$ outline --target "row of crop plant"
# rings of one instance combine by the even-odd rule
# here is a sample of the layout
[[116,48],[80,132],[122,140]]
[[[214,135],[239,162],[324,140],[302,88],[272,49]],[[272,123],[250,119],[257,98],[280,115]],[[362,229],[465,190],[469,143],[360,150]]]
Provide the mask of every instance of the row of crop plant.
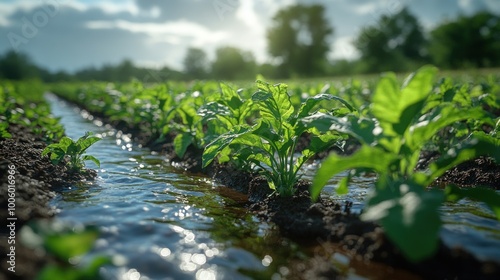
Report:
[[[37,279],[100,279],[99,270],[102,265],[111,263],[107,257],[99,257],[94,259],[86,266],[75,266],[74,259],[91,250],[99,233],[96,228],[83,228],[76,230],[72,227],[62,225],[56,221],[50,220],[36,220],[32,218],[41,214],[36,211],[45,207],[48,214],[52,211],[48,205],[34,205],[43,202],[42,196],[45,192],[42,188],[54,187],[54,185],[28,178],[26,173],[38,175],[40,169],[48,166],[40,163],[44,155],[41,148],[46,147],[61,147],[52,153],[59,156],[57,164],[66,165],[71,168],[62,170],[82,172],[84,158],[79,157],[83,151],[77,149],[85,146],[85,138],[97,139],[88,135],[75,142],[64,136],[64,128],[60,123],[58,118],[53,117],[49,105],[44,98],[45,85],[38,81],[14,81],[0,80],[0,145],[5,154],[0,152],[0,163],[9,165],[9,171],[0,174],[0,184],[2,188],[1,202],[4,206],[1,219],[6,219],[16,226],[17,234],[10,233],[11,238],[18,236],[13,242],[9,242],[7,261],[11,266],[7,269],[5,265],[0,274],[0,278],[10,279],[14,278],[25,279],[31,275],[36,275]],[[25,256],[29,251],[34,252],[44,253],[42,261],[32,255]],[[40,266],[40,262],[46,264],[38,271],[26,271],[26,267],[33,269]],[[28,212],[28,216],[15,216],[21,212]],[[79,166],[77,170],[71,169],[73,162]],[[21,208],[27,204],[33,205],[32,209]],[[3,186],[9,184],[9,193]],[[2,216],[8,213],[9,218]],[[22,158],[29,154],[30,158]],[[13,264],[18,260],[17,267]],[[21,153],[15,155],[16,150]],[[49,165],[50,161],[46,160]]]
[[[453,83],[451,79],[444,78],[436,82],[437,68],[425,66],[407,78],[402,86],[394,74],[385,74],[374,86],[355,80],[331,86],[327,84],[301,85],[270,84],[259,79],[254,85],[238,90],[226,84],[213,81],[197,82],[191,85],[170,83],[147,86],[137,82],[120,85],[107,84],[65,85],[53,85],[54,92],[110,119],[124,121],[150,135],[152,141],[163,141],[168,133],[174,133],[173,143],[177,154],[182,157],[190,144],[203,151],[202,162],[204,168],[214,161],[232,163],[240,168],[257,170],[266,177],[270,188],[283,196],[293,196],[301,166],[316,153],[335,146],[341,149],[347,139],[356,139],[361,147],[351,156],[332,154],[322,162],[311,187],[312,199],[317,199],[321,190],[332,176],[344,170],[353,170],[338,184],[338,193],[347,193],[350,178],[358,172],[370,171],[378,174],[374,189],[367,202],[361,217],[365,220],[376,220],[383,226],[388,236],[410,260],[420,260],[432,254],[438,246],[438,234],[441,222],[438,209],[442,203],[467,197],[483,201],[492,208],[496,216],[500,219],[500,197],[495,191],[481,188],[465,189],[449,186],[443,189],[426,190],[435,179],[459,163],[483,155],[500,160],[499,119],[500,98],[499,77],[491,76],[479,84]],[[422,150],[436,150],[441,156],[424,170],[416,169]],[[310,145],[297,153],[296,147],[301,136],[307,133],[310,137]]]
[[44,90],[43,84],[37,81],[11,82],[13,81],[0,81],[0,140],[13,137],[9,131],[9,126],[21,126],[26,128],[45,141],[49,143],[62,137],[64,130],[56,118],[52,117],[50,113],[50,108],[43,98]]

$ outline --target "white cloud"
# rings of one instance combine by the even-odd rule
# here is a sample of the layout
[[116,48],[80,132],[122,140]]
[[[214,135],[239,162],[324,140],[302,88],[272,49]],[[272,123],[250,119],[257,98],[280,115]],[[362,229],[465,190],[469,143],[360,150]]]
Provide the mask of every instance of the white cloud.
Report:
[[137,15],[141,12],[139,8],[134,0],[130,0],[114,1],[110,0],[104,1],[90,0],[57,0],[60,2],[64,3],[64,4],[79,10],[86,10],[92,8],[97,8],[103,11],[108,14],[115,14],[125,12],[127,12],[133,15]]
[[252,29],[257,33],[262,33],[263,28],[262,23],[255,11],[254,6],[255,2],[251,0],[242,0],[240,1],[240,5],[238,8],[236,12],[236,17],[241,21],[245,23],[248,27]]
[[[23,11],[28,14],[36,12],[34,10],[42,9],[59,10],[63,7],[71,8],[81,12],[84,12],[92,8],[96,8],[101,10],[108,15],[126,12],[136,16],[140,14],[140,10],[134,0],[118,1],[92,1],[70,0],[45,0],[41,1],[25,0],[17,0],[15,1],[9,1],[0,3],[0,26],[8,26],[12,23],[7,18],[18,11]],[[149,16],[153,17],[158,16],[158,11],[151,10]]]
[[167,42],[173,44],[179,44],[185,40],[190,44],[201,47],[207,44],[213,44],[225,39],[228,37],[226,32],[222,31],[213,31],[199,24],[185,20],[160,23],[140,23],[121,20],[114,21],[91,21],[86,23],[86,27],[90,29],[119,29],[129,31],[135,33],[143,33],[150,36],[152,38],[152,42]]
[[[0,3],[0,26],[8,26],[12,23],[8,20],[8,17],[12,15],[16,12],[21,11],[28,12],[35,9],[36,7],[40,6],[40,2],[36,1],[22,0],[18,0],[20,1],[12,2],[4,2]],[[50,1],[47,1],[47,3],[52,3],[54,0]]]
[[248,50],[250,48],[258,61],[262,61],[265,59],[266,55],[264,51],[266,46],[265,32],[266,28],[265,24],[265,20],[257,14],[256,5],[260,3],[250,0],[241,0],[238,8],[236,12],[236,18],[245,24],[247,27],[241,39],[237,41],[241,47]]
[[377,4],[376,2],[369,2],[371,3],[360,4],[356,6],[353,7],[353,11],[357,14],[360,15],[364,15],[373,13],[376,9],[378,5]]

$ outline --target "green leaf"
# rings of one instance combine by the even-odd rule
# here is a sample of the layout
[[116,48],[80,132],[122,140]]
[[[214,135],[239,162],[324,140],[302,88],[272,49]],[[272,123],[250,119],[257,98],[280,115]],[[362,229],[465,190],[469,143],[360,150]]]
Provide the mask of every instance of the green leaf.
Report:
[[193,142],[194,138],[190,133],[179,133],[174,139],[173,143],[175,152],[178,156],[178,157],[182,159],[189,145]]
[[321,93],[323,94],[319,94],[312,97],[308,97],[304,103],[300,106],[297,116],[298,121],[299,120],[309,115],[310,115],[312,109],[321,102],[324,101],[331,100],[335,100],[339,101],[347,107],[351,112],[356,111],[347,101],[339,97],[326,93]]
[[182,121],[182,125],[184,125],[190,128],[194,126],[196,117],[198,117],[197,113],[195,108],[189,104],[185,104],[181,107],[177,107],[177,112],[179,116],[180,116]]
[[435,112],[427,119],[417,123],[411,126],[405,137],[409,146],[413,149],[420,147],[438,133],[442,129],[458,121],[469,119],[480,119],[484,117],[484,111],[480,108],[473,108],[464,110],[460,110],[456,108],[451,104],[448,103],[436,108]]
[[220,83],[220,87],[222,92],[222,96],[224,101],[232,110],[237,109],[243,105],[243,103],[236,91],[233,89],[228,85],[224,83]]
[[263,91],[257,91],[259,92],[255,92],[252,96],[252,100],[255,102],[262,102],[267,100],[273,98],[273,97],[271,92]]
[[300,120],[301,125],[306,129],[314,128],[323,133],[331,131],[335,131],[348,134],[354,137],[364,144],[372,145],[376,143],[376,139],[382,130],[373,120],[365,118],[360,118],[353,115],[349,115],[341,118],[322,113],[316,113],[316,114],[306,117]]
[[456,202],[463,198],[467,197],[471,199],[481,201],[487,204],[491,208],[495,215],[500,222],[500,195],[494,190],[486,188],[481,188],[481,187],[462,189],[452,185],[448,185],[445,189],[446,196],[448,201]]
[[383,77],[378,84],[372,100],[373,103],[372,110],[373,115],[381,122],[384,128],[387,122],[393,124],[393,128],[399,135],[403,135],[406,130],[415,117],[422,109],[425,101],[431,92],[434,78],[437,72],[436,68],[432,66],[424,66],[418,70],[415,74],[409,77],[401,90],[398,87],[397,79],[394,73],[390,73]]
[[73,143],[78,147],[77,152],[78,154],[82,154],[93,144],[98,141],[102,139],[94,135],[94,133],[87,131],[84,136],[81,137]]
[[78,152],[79,154],[83,154],[90,146],[97,142],[101,140],[102,139],[96,136],[92,136],[92,134],[89,134],[85,137],[81,137],[83,138],[78,139],[76,144],[79,148]]
[[271,142],[275,142],[280,141],[280,135],[276,134],[276,133],[269,123],[265,120],[260,120],[257,125],[256,125],[252,131],[252,133],[263,138],[264,139]]
[[[7,122],[0,122],[0,138],[7,139],[7,138],[11,138],[12,136],[8,131],[9,123]],[[0,108],[0,112],[2,112],[2,108]]]
[[198,115],[202,117],[202,121],[206,122],[207,121],[214,119],[218,119],[218,116],[229,116],[230,114],[230,110],[225,106],[217,102],[211,102],[202,106],[198,111]]
[[347,194],[349,189],[348,188],[348,184],[352,176],[350,172],[348,175],[340,180],[337,186],[336,191],[337,195],[343,195]]
[[417,262],[432,256],[437,251],[439,240],[439,232],[441,225],[440,215],[438,210],[444,200],[444,194],[440,191],[436,190],[432,191],[425,191],[418,185],[414,185],[410,182],[403,182],[401,183],[396,183],[391,187],[382,190],[377,189],[374,195],[369,198],[367,205],[361,217],[362,220],[369,221],[375,220],[380,222],[389,238],[402,252],[410,261]]
[[100,269],[101,267],[106,265],[110,265],[114,262],[108,257],[100,256],[92,259],[91,263],[84,269],[84,274],[86,277],[86,279],[101,279],[100,273]]
[[69,144],[66,149],[66,154],[70,156],[74,156],[81,155],[81,149],[77,144],[73,142],[74,143]]
[[330,133],[320,134],[322,135],[313,136],[311,137],[310,146],[309,144],[308,150],[312,151],[314,155],[315,154],[321,152],[331,147],[335,144],[338,144],[341,138],[337,135]]
[[376,147],[362,146],[357,152],[352,155],[347,157],[343,157],[336,154],[332,154],[323,161],[317,171],[311,187],[311,196],[313,200],[317,199],[321,191],[331,177],[345,170],[357,168],[368,168],[376,171],[380,173],[388,172],[388,167],[397,157],[381,149]]
[[255,151],[255,149],[254,148],[254,152],[250,154],[247,154],[247,159],[252,160],[252,162],[259,165],[260,167],[260,163],[263,163],[269,167],[273,166],[272,162],[270,159],[269,155],[264,154],[260,151]]
[[43,149],[41,155],[42,156],[44,156],[49,155],[47,154],[51,152],[51,148],[50,146],[52,145],[50,145]]
[[415,117],[419,115],[424,105],[426,100],[432,92],[434,80],[438,70],[433,66],[424,66],[408,78],[401,92],[399,103],[400,116],[399,120],[395,123],[394,128],[399,135],[403,135],[406,130]]
[[52,149],[50,158],[52,163],[57,165],[58,164],[63,160],[66,154],[61,148],[54,148],[56,149]]
[[263,143],[263,139],[257,135],[253,134],[253,130],[250,131],[250,133],[244,133],[239,136],[232,141],[232,144],[240,144],[238,145],[253,147],[258,148],[269,153],[272,153],[272,151],[269,144],[267,143]]
[[[66,136],[64,136],[57,144],[57,146],[61,148],[65,153],[67,153],[67,149],[73,144],[75,143],[72,139]],[[50,148],[50,145],[49,146]]]
[[74,280],[78,280],[82,279],[82,272],[81,272],[76,269],[72,267],[62,267],[57,265],[49,264],[42,269],[37,276],[36,280],[50,280],[57,279]]
[[395,123],[399,120],[400,112],[399,106],[400,92],[396,77],[394,73],[387,73],[378,83],[375,90],[372,100],[372,113],[378,120],[382,122]]
[[202,158],[202,167],[204,168],[208,166],[213,160],[216,156],[236,139],[241,136],[250,132],[251,127],[247,126],[236,126],[229,132],[220,136],[206,146],[203,153]]
[[413,104],[408,105],[401,113],[399,121],[397,123],[393,124],[393,128],[396,133],[401,136],[404,135],[407,130],[407,129],[411,123],[415,120],[415,118],[419,116],[418,111],[419,113],[425,103],[425,100],[420,100]]
[[54,234],[48,235],[45,239],[44,246],[48,252],[52,254],[61,260],[67,262],[70,258],[80,256],[88,252],[92,248],[95,241],[98,237],[98,231],[95,229],[88,229],[82,232],[75,232]]
[[277,121],[277,123],[281,123],[288,120],[293,113],[294,109],[290,100],[287,90],[287,85],[283,84],[270,85],[270,84],[261,81],[257,81],[256,83],[259,90],[252,96],[252,100],[258,104],[259,106],[261,117],[270,121],[273,120]]
[[82,161],[86,161],[89,160],[93,162],[99,167],[100,167],[100,161],[98,159],[91,155],[85,155],[82,157]]

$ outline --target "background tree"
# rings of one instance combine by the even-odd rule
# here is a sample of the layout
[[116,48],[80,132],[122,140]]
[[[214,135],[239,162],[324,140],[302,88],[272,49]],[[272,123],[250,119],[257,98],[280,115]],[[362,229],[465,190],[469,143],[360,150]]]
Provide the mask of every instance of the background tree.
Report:
[[196,48],[189,48],[183,61],[184,67],[184,71],[188,78],[197,79],[201,79],[206,78],[208,70],[208,62],[206,53],[202,49]]
[[439,66],[449,68],[478,67],[487,67],[500,66],[500,17],[488,12],[480,12],[470,16],[460,16],[455,20],[444,23],[435,28],[431,33],[431,39],[430,52],[435,63]]
[[0,78],[8,79],[13,80],[20,80],[34,78],[39,77],[39,70],[37,66],[33,64],[28,56],[24,54],[16,52],[12,50],[0,57]]
[[273,23],[267,34],[268,45],[269,53],[281,62],[279,69],[283,76],[288,76],[295,74],[302,76],[314,76],[324,74],[329,49],[328,37],[333,34],[333,28],[331,28],[328,21],[325,17],[325,8],[320,5],[313,5],[309,6],[301,5],[294,5],[281,10],[277,12],[273,19]]
[[363,27],[354,44],[361,54],[361,59],[364,64],[365,72],[394,71],[401,71],[414,69],[421,64],[425,63],[427,59],[426,42],[422,29],[416,17],[411,14],[406,7],[394,15],[383,15],[375,25]]
[[116,68],[115,73],[116,71],[116,81],[124,82],[128,82],[132,80],[136,75],[137,69],[136,67],[130,59],[124,59]]
[[256,74],[256,64],[255,60],[253,56],[250,52],[243,51],[237,48],[233,47],[222,47],[216,50],[216,56],[215,60],[212,64],[212,72],[213,78],[220,79],[228,80],[245,79],[254,79]]

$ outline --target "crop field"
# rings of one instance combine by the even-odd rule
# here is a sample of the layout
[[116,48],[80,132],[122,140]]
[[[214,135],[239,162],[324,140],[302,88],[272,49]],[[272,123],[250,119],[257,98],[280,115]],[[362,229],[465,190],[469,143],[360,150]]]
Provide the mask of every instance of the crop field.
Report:
[[[297,232],[288,224],[312,213],[312,208],[335,209],[333,216],[348,225],[358,223],[371,232],[383,232],[393,259],[385,264],[422,277],[436,277],[429,267],[419,275],[418,264],[440,260],[438,255],[443,253],[443,207],[471,200],[483,206],[480,215],[492,224],[493,246],[499,246],[500,197],[497,170],[489,173],[489,180],[461,183],[463,178],[448,179],[457,167],[479,159],[500,163],[500,74],[493,72],[467,79],[460,76],[440,73],[434,66],[424,66],[414,73],[401,77],[388,73],[365,79],[290,81],[283,83],[268,82],[260,75],[254,83],[229,83],[214,81],[171,82],[147,84],[137,81],[129,83],[56,83],[50,84],[1,82],[0,103],[0,137],[2,141],[15,137],[11,132],[12,127],[24,126],[47,144],[40,157],[51,158],[54,165],[67,165],[68,173],[84,170],[86,160],[91,167],[105,168],[107,160],[99,160],[89,147],[106,136],[97,130],[75,141],[65,136],[58,118],[53,117],[41,93],[47,91],[83,109],[85,113],[115,128],[114,135],[127,134],[132,144],[155,150],[180,172],[210,178],[225,188],[232,188],[241,192],[239,179],[222,178],[216,174],[232,173],[233,177],[250,176],[248,181],[258,182],[246,187],[244,206],[238,208],[254,215],[256,208],[267,210],[265,222],[275,223],[281,238],[289,238],[306,249],[304,236],[313,241],[327,236],[341,245],[350,235],[324,229],[323,214],[319,214],[322,234]],[[342,199],[356,188],[352,180],[369,175],[372,179],[367,195],[360,200],[360,211],[350,211],[349,199]],[[500,259],[483,261],[472,258],[478,265],[479,278],[493,279],[500,274]],[[450,268],[443,265],[441,276],[461,278],[462,270],[452,271],[461,258],[452,255]],[[251,278],[264,279],[275,274],[278,268],[274,271],[241,273]],[[325,262],[340,276],[350,276],[327,257]],[[48,269],[42,275],[47,279],[65,272]],[[381,251],[370,252],[374,261],[384,263]],[[362,255],[363,249],[354,250],[352,245],[349,256]],[[274,219],[280,215],[287,216],[288,225]],[[489,273],[480,270],[485,262],[493,268]],[[219,270],[206,270],[200,262],[192,261],[215,276]],[[92,240],[97,239],[97,231],[91,231]],[[295,203],[307,210],[292,209]],[[312,169],[312,175],[305,177],[306,169]],[[481,169],[475,169],[477,178],[481,177]],[[80,238],[88,238],[88,232],[83,232]],[[112,265],[100,259],[102,266]],[[404,261],[393,263],[400,256]],[[98,176],[107,176],[98,170]],[[84,155],[88,148],[91,154]]]

